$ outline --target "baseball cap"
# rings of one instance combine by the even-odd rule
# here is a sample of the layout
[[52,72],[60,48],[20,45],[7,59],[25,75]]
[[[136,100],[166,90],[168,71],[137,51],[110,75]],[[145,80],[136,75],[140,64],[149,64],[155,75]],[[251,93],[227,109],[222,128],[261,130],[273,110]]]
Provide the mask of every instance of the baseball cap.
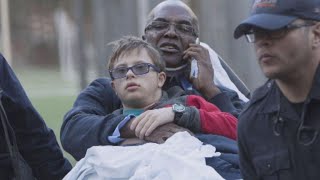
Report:
[[234,38],[238,39],[240,37],[251,30],[253,26],[255,27],[267,30],[275,30],[280,29],[291,23],[298,18],[303,19],[311,20],[320,21],[320,0],[254,0],[252,6],[250,16],[242,22],[237,26],[234,32]]

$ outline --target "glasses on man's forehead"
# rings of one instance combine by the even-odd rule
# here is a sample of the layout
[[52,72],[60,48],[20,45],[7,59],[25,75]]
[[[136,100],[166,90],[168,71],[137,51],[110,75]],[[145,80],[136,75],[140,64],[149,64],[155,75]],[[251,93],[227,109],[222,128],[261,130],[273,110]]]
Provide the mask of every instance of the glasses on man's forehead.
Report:
[[190,35],[197,36],[197,34],[194,29],[193,26],[185,24],[177,23],[173,23],[162,21],[153,21],[145,28],[145,32],[150,31],[165,31],[169,30],[170,26],[173,25],[174,25],[176,32],[178,32],[185,35]]
[[270,31],[257,28],[253,28],[252,30],[245,34],[245,36],[248,42],[250,43],[254,43],[259,39],[268,38],[266,39],[274,40],[283,38],[289,31],[300,28],[305,27],[312,26],[315,24],[310,22],[311,23],[301,24],[290,24],[281,29]]
[[152,64],[148,63],[141,63],[134,65],[130,67],[121,67],[115,68],[109,71],[110,75],[112,79],[116,79],[125,78],[127,74],[127,73],[130,69],[135,75],[143,75],[149,73],[150,69],[150,67],[155,71],[159,73],[160,72],[160,68]]

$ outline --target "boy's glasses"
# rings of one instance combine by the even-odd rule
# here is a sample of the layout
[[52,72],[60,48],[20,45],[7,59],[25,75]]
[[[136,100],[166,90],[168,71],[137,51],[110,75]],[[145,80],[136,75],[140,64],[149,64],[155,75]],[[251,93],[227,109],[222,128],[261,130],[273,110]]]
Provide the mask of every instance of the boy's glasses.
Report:
[[266,38],[271,40],[280,39],[284,37],[289,31],[300,28],[305,27],[312,26],[315,24],[313,23],[307,23],[305,24],[290,24],[281,29],[270,31],[257,28],[254,28],[249,32],[245,34],[246,38],[249,43],[254,43],[259,39],[261,39]]
[[150,69],[150,67],[152,67],[154,71],[158,72],[159,74],[160,70],[160,69],[154,65],[149,63],[140,63],[135,65],[134,65],[130,67],[121,67],[115,68],[111,70],[109,70],[110,75],[113,80],[116,79],[125,78],[127,74],[127,73],[130,69],[135,75],[143,75],[149,73]]

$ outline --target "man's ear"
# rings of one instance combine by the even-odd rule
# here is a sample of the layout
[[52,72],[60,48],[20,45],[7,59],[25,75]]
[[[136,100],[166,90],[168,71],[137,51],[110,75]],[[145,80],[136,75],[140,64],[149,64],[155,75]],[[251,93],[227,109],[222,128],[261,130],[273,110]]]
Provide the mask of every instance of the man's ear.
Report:
[[166,76],[165,72],[160,72],[158,75],[159,80],[158,83],[158,87],[161,88],[162,88],[166,80]]
[[320,46],[320,22],[317,22],[314,26],[312,30],[313,32],[313,37],[314,35],[313,40],[312,47],[315,48],[319,48]]

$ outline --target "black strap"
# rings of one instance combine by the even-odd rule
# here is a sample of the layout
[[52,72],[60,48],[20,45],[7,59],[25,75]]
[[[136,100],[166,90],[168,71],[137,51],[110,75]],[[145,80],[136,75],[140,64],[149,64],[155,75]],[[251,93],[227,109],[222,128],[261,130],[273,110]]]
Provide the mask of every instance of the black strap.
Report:
[[[0,115],[1,121],[3,128],[6,142],[9,153],[11,157],[13,156],[13,152],[15,147],[12,145],[17,143],[15,141],[11,143],[9,135],[10,135],[11,135],[14,140],[16,140],[15,135],[13,132],[12,127],[10,125],[2,103],[2,95],[3,91],[4,90],[0,89]],[[10,134],[9,133],[10,131]]]
[[2,126],[4,131],[5,139],[10,156],[14,173],[15,177],[14,179],[17,180],[31,180],[35,179],[32,174],[32,171],[28,164],[27,164],[23,158],[20,153],[17,145],[15,133],[12,128],[9,122],[5,111],[2,103],[2,99],[3,91],[0,87],[0,117]]

